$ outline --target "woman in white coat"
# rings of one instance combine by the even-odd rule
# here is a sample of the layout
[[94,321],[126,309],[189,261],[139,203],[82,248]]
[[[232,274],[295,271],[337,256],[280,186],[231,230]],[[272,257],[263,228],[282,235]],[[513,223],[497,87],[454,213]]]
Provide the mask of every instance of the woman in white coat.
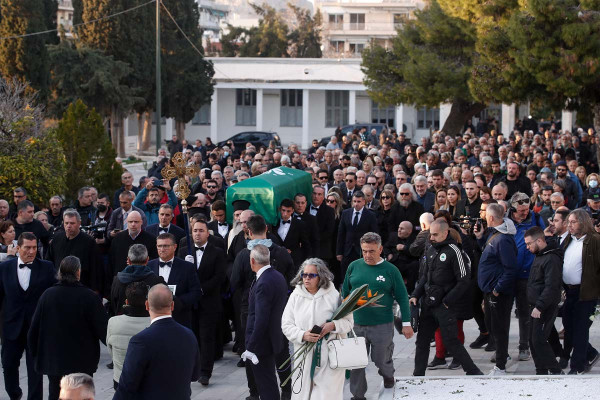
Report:
[[[282,317],[282,330],[284,334],[294,346],[294,352],[305,342],[315,342],[326,334],[330,333],[328,340],[346,336],[353,326],[353,318],[352,313],[342,319],[331,322],[327,322],[341,302],[340,295],[333,285],[333,275],[322,260],[318,258],[308,258],[301,266],[296,276],[290,283],[295,287],[288,301]],[[310,351],[305,358],[302,368],[297,369],[292,378],[292,399],[331,400],[342,400],[345,375],[345,369],[329,369],[327,339],[323,339],[321,347],[320,367],[316,368],[314,375],[312,389],[310,373],[314,351]],[[310,332],[315,325],[322,326],[321,334],[314,334]]]

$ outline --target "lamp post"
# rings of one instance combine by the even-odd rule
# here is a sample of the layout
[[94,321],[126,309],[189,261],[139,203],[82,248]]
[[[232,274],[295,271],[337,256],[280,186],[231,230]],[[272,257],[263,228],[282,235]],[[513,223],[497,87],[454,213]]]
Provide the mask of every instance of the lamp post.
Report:
[[162,112],[161,107],[161,56],[160,33],[160,12],[161,0],[156,0],[156,58],[155,62],[156,72],[156,108],[155,112],[156,118],[156,155],[158,155],[159,150],[160,146],[161,136],[161,116]]

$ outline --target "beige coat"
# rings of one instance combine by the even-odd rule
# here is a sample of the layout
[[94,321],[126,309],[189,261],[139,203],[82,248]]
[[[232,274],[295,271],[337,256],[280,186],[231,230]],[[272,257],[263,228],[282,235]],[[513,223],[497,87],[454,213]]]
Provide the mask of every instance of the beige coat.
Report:
[[[322,325],[330,318],[341,302],[339,293],[331,283],[328,289],[321,288],[315,295],[310,294],[301,283],[295,289],[290,296],[282,317],[282,330],[285,336],[293,343],[295,352],[303,343],[302,338],[305,332],[312,329],[314,325]],[[316,368],[310,400],[342,400],[345,375],[345,369],[330,369],[328,363],[328,349],[325,339],[321,346],[321,366]],[[312,363],[313,350],[306,357],[303,367],[296,370],[292,378],[292,399],[309,399],[310,385],[310,371]],[[335,329],[329,336],[329,340],[345,336],[353,328],[353,317],[352,313],[343,319],[334,321]]]
[[113,378],[117,383],[119,381],[129,342],[132,337],[146,328],[150,326],[150,317],[135,317],[124,315],[119,315],[109,319],[107,329],[107,333],[106,344],[114,364],[113,373]]

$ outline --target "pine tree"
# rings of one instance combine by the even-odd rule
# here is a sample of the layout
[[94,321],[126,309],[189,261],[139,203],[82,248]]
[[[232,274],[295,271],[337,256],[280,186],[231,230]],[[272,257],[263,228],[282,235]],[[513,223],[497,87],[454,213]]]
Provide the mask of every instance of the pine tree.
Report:
[[451,111],[442,129],[446,134],[455,135],[459,133],[466,120],[477,114],[485,108],[485,104],[479,102],[471,95],[468,83],[472,73],[473,55],[476,38],[473,26],[465,21],[450,16],[443,12],[436,0],[432,0],[424,10],[415,13],[416,19],[408,21],[403,27],[398,30],[398,35],[393,39],[392,48],[388,50],[375,45],[363,51],[362,67],[368,92],[371,98],[381,104],[414,104],[418,106],[436,107],[441,103],[452,103]]
[[[21,38],[9,39],[0,41],[0,72],[5,79],[15,77],[24,82],[29,82],[31,88],[38,91],[40,101],[44,101],[48,93],[49,72],[47,51],[45,46],[46,40],[43,34]],[[42,0],[0,0],[0,11],[2,18],[0,25],[0,37],[6,37],[22,35],[46,30],[47,26],[42,13],[44,6]]]
[[[43,17],[45,22],[46,30],[52,30],[57,29],[57,20],[58,4],[58,0],[43,0]],[[56,31],[45,34],[46,42],[48,44],[58,44],[59,38]]]
[[319,9],[312,17],[309,10],[300,8],[288,2],[288,7],[294,12],[297,22],[297,27],[290,33],[288,37],[290,44],[290,54],[292,57],[305,58],[322,58],[321,41],[322,17]]

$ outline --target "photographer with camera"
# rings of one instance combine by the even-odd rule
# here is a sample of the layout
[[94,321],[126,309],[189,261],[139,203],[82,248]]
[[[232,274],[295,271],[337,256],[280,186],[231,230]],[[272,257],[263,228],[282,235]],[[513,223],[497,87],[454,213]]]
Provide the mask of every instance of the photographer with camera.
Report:
[[445,219],[437,219],[431,223],[429,240],[431,245],[426,253],[425,268],[410,300],[411,304],[415,305],[421,301],[421,310],[419,318],[419,330],[417,335],[414,376],[424,376],[428,360],[431,340],[434,336],[435,330],[439,326],[444,344],[468,375],[484,375],[474,363],[458,337],[457,318],[457,306],[463,297],[469,295],[470,269],[470,261],[463,256],[463,251],[449,234],[449,226]]
[[593,222],[596,232],[600,232],[600,190],[594,189],[589,192],[587,199],[587,205],[583,208],[590,216]]
[[53,239],[50,244],[47,256],[47,260],[53,262],[55,266],[59,266],[64,258],[68,256],[76,256],[81,261],[81,275],[80,282],[102,296],[104,288],[104,268],[96,240],[90,235],[82,231],[81,226],[81,215],[74,209],[66,209],[63,214],[63,225],[64,229],[56,232]]

